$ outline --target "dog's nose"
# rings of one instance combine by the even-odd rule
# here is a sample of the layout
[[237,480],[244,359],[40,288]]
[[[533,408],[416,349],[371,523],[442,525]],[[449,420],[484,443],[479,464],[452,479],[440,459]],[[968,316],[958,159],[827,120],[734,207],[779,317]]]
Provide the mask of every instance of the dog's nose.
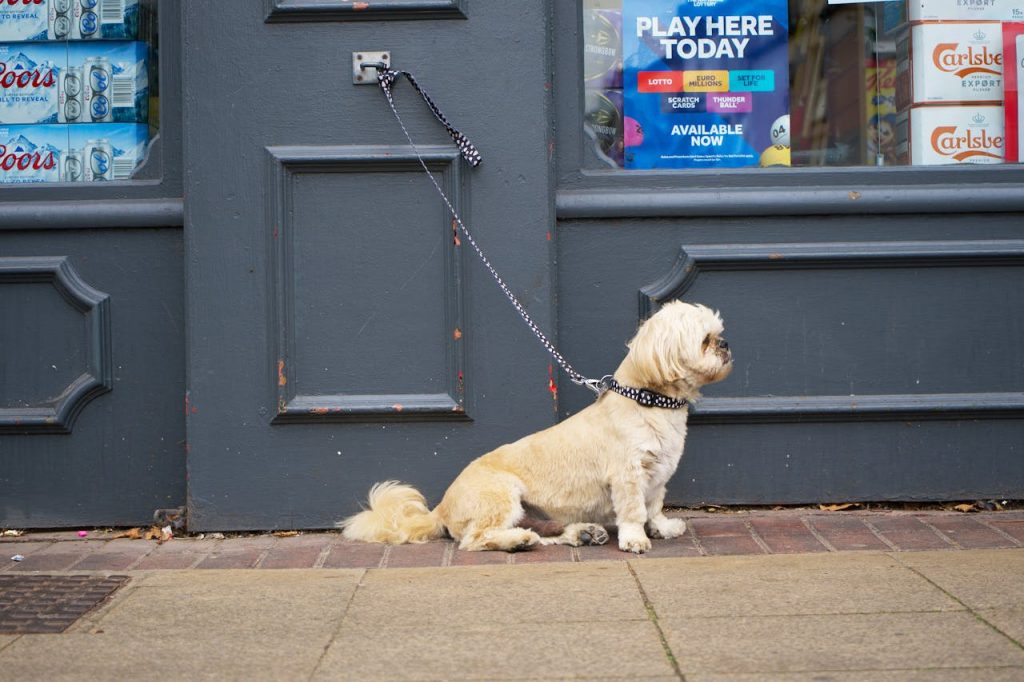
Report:
[[724,350],[728,350],[729,346],[728,342],[724,339],[720,339],[719,341],[719,345],[720,349]]

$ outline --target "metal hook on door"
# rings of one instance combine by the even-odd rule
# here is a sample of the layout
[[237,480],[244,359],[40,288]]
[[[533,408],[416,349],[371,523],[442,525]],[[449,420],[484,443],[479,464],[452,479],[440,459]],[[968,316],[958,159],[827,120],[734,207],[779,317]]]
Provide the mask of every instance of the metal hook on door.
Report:
[[352,53],[352,62],[353,84],[364,85],[377,84],[377,71],[391,67],[391,51],[359,51]]

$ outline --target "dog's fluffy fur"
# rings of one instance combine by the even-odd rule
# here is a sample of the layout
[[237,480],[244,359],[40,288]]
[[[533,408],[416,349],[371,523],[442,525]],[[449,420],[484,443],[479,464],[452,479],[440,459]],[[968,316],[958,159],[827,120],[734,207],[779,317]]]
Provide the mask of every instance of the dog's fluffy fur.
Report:
[[[601,524],[616,523],[620,550],[641,553],[651,548],[650,538],[674,538],[686,531],[684,521],[665,517],[663,507],[666,484],[677,468],[686,438],[687,409],[648,408],[608,390],[592,405],[556,425],[485,454],[468,465],[450,486],[440,504],[431,512],[422,494],[410,486],[393,481],[378,483],[370,490],[367,510],[339,522],[345,538],[393,544],[424,542],[450,534],[463,550],[523,550],[538,544],[604,544],[609,536]],[[613,376],[622,385],[653,390],[676,398],[697,399],[701,386],[726,378],[732,367],[731,353],[722,337],[723,327],[719,314],[702,306],[672,301],[643,324],[628,345],[629,352]],[[542,537],[526,517],[528,513],[558,522],[557,534]]]

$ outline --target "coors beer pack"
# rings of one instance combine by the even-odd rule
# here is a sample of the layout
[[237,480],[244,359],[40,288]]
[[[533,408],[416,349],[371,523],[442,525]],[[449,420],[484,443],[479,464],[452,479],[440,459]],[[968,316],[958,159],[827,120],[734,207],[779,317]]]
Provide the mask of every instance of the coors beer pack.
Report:
[[109,39],[138,39],[139,17],[139,0],[0,0],[0,41],[49,41]]
[[67,182],[102,182],[128,179],[145,157],[148,141],[148,126],[144,124],[93,123],[84,125],[53,124],[0,126],[0,184]]
[[22,43],[0,44],[0,124],[135,122],[146,122],[148,118],[148,46],[141,42],[67,42],[63,43]]

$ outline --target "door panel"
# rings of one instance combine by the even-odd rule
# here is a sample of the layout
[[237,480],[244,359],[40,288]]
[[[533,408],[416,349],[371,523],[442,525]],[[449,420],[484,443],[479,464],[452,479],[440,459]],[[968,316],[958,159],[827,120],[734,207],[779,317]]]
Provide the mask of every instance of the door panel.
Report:
[[[377,87],[351,84],[351,52],[388,50],[396,68],[412,71],[448,117],[482,150],[484,165],[470,170],[408,83],[396,85],[396,103],[423,156],[493,261],[542,327],[552,329],[547,34],[546,3],[455,3],[436,18],[415,20],[408,2],[367,22],[343,12],[311,12],[294,3],[274,3],[269,22],[260,3],[185,4],[185,111],[188,274],[189,496],[190,526],[196,530],[327,526],[356,509],[372,482],[393,478],[409,480],[435,502],[458,470],[484,451],[554,422],[556,411],[549,385],[548,358],[471,253],[466,253]],[[232,92],[227,111],[209,106]]]
[[0,232],[0,479],[0,527],[37,528],[141,525],[152,522],[154,510],[183,506],[185,499],[184,421],[181,414],[184,383],[182,238],[179,229],[48,229]]

